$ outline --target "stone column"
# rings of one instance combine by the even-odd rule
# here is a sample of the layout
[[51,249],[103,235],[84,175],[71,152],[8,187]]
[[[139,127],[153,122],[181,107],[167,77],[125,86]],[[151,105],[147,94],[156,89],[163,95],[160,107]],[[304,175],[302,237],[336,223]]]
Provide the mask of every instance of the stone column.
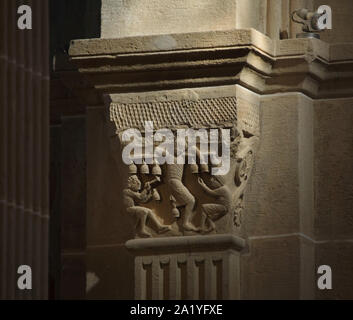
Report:
[[[5,299],[45,299],[48,295],[48,221],[49,217],[48,198],[48,149],[49,145],[48,128],[49,89],[48,28],[48,1],[29,1],[33,15],[33,30],[18,30],[17,25],[19,1],[5,1],[1,1],[1,49],[0,53],[1,67],[1,114],[0,118],[1,136],[0,169],[1,193],[0,197],[1,207],[0,216],[1,238],[1,292],[0,296]],[[17,289],[18,267],[25,264],[32,268],[33,276],[33,290],[27,291],[21,291]]]
[[[137,50],[152,50],[142,58],[148,61],[154,54],[155,66],[145,64],[136,70],[133,82],[125,71],[128,58],[132,64],[137,60],[129,55],[135,55],[126,39],[77,41],[73,42],[70,53],[73,61],[81,72],[86,64],[86,57],[80,55],[82,47],[88,45],[84,50],[93,56],[97,54],[96,67],[90,80],[103,90],[100,96],[106,107],[88,107],[88,173],[93,175],[87,179],[102,179],[98,174],[100,159],[107,159],[104,168],[114,176],[116,171],[120,172],[119,178],[108,181],[110,191],[101,193],[108,203],[120,202],[117,212],[108,207],[104,213],[112,223],[107,224],[100,218],[100,214],[88,201],[88,243],[89,247],[87,269],[91,277],[100,280],[102,276],[94,256],[104,251],[119,252],[122,245],[136,253],[135,266],[137,281],[135,285],[135,296],[149,298],[163,297],[180,298],[185,296],[189,298],[212,299],[219,297],[226,299],[240,298],[240,252],[246,243],[241,237],[243,203],[247,184],[250,179],[253,162],[261,135],[259,125],[260,113],[258,96],[238,85],[224,85],[234,77],[228,71],[227,65],[235,70],[241,70],[244,61],[241,55],[246,53],[239,47],[228,49],[222,46],[232,43],[234,38],[249,43],[252,31],[236,31],[215,34],[211,33],[174,36],[175,43],[185,48],[178,54],[178,48],[160,50],[154,44],[165,36],[128,39],[128,41],[144,41]],[[203,129],[207,132],[229,130],[230,170],[213,178],[212,173],[215,168],[210,162],[207,166],[199,162],[178,166],[158,164],[154,162],[134,168],[122,163],[122,135],[125,129],[136,128],[145,131],[145,121],[154,121],[153,133],[164,128],[172,130],[175,134],[177,129]],[[117,221],[127,226],[137,217],[121,206],[122,196],[128,194],[133,179],[153,186],[154,200],[146,205],[136,204],[135,210],[147,212],[149,221],[144,229],[129,228],[120,233],[112,230],[111,236],[124,241],[119,245],[111,245],[105,249],[101,244],[112,226],[119,228]],[[127,56],[112,69],[122,76],[121,81],[113,82],[99,75],[99,58],[101,41],[106,41],[113,50],[127,50]],[[163,90],[151,91],[151,88],[164,87],[159,81],[159,73],[153,72],[156,67],[166,74],[169,84]],[[135,245],[155,243],[153,254],[136,252]],[[143,264],[159,277],[153,277],[153,287],[142,285],[146,281]],[[208,46],[210,36],[221,46],[217,55],[210,55],[214,45]],[[97,187],[90,185],[88,198],[94,201],[99,194],[93,191]],[[194,47],[199,45],[203,47],[196,55],[196,61],[190,61],[190,55],[195,55]],[[138,239],[147,235],[155,240],[142,239],[126,243],[127,237]],[[177,250],[165,251],[166,243],[177,246]],[[192,275],[196,272],[200,273],[199,284],[195,283]],[[108,116],[103,127],[99,119],[104,113]],[[184,243],[192,246],[190,260]],[[168,285],[166,290],[161,279],[168,276]],[[229,49],[235,54],[234,59],[228,60]],[[164,64],[165,55],[170,56],[168,66]],[[213,282],[204,282],[204,278],[212,276]],[[146,150],[142,156],[147,163],[148,154]],[[140,93],[134,93],[136,86],[141,86]],[[94,221],[105,224],[98,229]],[[217,196],[207,195],[217,189]],[[191,89],[178,89],[180,84]],[[92,155],[97,153],[99,147],[100,158]],[[216,218],[206,218],[207,214]],[[180,287],[184,280],[188,283]],[[132,271],[124,270],[125,275]]]
[[140,300],[178,300],[182,299],[199,300],[210,300],[214,299],[223,300],[232,300],[240,298],[240,251],[244,249],[245,243],[243,239],[229,235],[215,235],[213,236],[199,236],[135,240],[127,241],[126,246],[135,256],[135,299]]
[[[8,65],[7,61],[8,45],[8,40],[7,40],[9,32],[8,27],[8,1],[2,1],[0,4],[0,10],[1,14],[0,23],[0,79],[1,77],[0,83],[2,84],[0,87],[0,104],[3,106],[0,110],[0,157],[0,229],[0,253],[1,261],[5,261],[7,253],[7,236],[6,232],[8,215],[7,210],[7,179],[6,175],[7,169],[7,147],[7,134],[8,130],[7,125],[7,114],[8,110],[7,101],[7,82],[8,74],[7,70]],[[0,297],[6,297],[6,280],[7,264],[3,262],[0,265]]]

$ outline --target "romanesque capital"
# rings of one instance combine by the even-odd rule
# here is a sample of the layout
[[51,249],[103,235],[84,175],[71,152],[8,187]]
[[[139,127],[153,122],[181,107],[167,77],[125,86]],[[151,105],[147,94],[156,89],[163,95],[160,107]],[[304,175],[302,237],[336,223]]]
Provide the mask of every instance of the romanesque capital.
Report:
[[211,87],[125,94],[110,94],[110,120],[114,122],[122,157],[129,175],[122,197],[126,206],[126,211],[134,221],[136,238],[215,234],[222,233],[234,233],[241,225],[244,193],[251,174],[257,147],[260,138],[259,119],[259,107],[255,101],[244,98],[244,91],[234,86]]

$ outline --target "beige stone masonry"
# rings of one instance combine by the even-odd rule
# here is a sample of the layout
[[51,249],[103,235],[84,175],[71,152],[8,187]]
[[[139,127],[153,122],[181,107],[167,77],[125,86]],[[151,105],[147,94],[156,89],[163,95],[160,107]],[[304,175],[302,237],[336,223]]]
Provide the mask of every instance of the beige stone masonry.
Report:
[[240,253],[245,247],[245,240],[229,235],[219,235],[217,236],[199,236],[159,239],[131,240],[126,243],[127,248],[135,257],[135,298],[139,300],[151,299],[170,300],[188,299],[193,300],[210,300],[216,299],[225,300],[240,299]]
[[[140,107],[145,103],[153,103],[164,108],[162,101],[171,101],[180,96],[189,101],[197,93],[199,98],[210,98],[224,87],[233,88],[237,106],[237,119],[245,119],[251,105],[256,106],[260,124],[256,135],[260,137],[259,147],[255,155],[254,167],[244,197],[244,209],[242,227],[232,231],[219,226],[221,233],[231,236],[238,236],[248,240],[248,252],[242,252],[238,265],[238,250],[232,263],[233,273],[240,274],[240,290],[232,293],[234,298],[284,299],[310,299],[323,296],[340,296],[340,287],[349,296],[349,278],[339,275],[336,289],[326,295],[316,290],[316,268],[318,263],[331,263],[338,266],[337,256],[346,257],[351,245],[352,224],[349,214],[351,193],[349,174],[351,160],[350,135],[353,73],[352,43],[328,43],[315,39],[273,40],[253,29],[200,32],[107,39],[75,40],[71,43],[70,60],[79,69],[73,78],[73,72],[62,73],[63,77],[88,106],[90,123],[89,136],[91,140],[89,170],[95,182],[110,180],[112,176],[116,179],[102,190],[94,189],[101,197],[99,205],[89,205],[89,218],[100,223],[99,228],[92,224],[88,234],[89,241],[100,243],[118,243],[123,246],[125,241],[134,237],[134,233],[129,231],[125,212],[115,195],[124,191],[120,178],[127,179],[127,171],[122,164],[120,145],[113,137],[118,121],[108,135],[102,128],[109,126],[106,115],[109,109],[116,110],[129,104]],[[195,253],[197,265],[203,260],[207,268],[229,258],[227,250],[204,252],[192,248],[190,255],[165,248],[164,241],[174,243],[186,237],[175,235],[171,238],[133,240],[126,244],[135,254],[135,294],[137,298],[152,299],[191,297],[206,298],[205,288],[195,282],[194,271]],[[208,298],[220,297],[215,292],[216,282],[209,282]],[[338,249],[344,247],[344,251],[327,254],[327,248]],[[200,236],[213,242],[218,234]],[[349,270],[351,260],[347,259],[341,270]],[[114,234],[114,228],[125,226],[120,234]],[[197,186],[186,183],[193,193]],[[108,236],[97,230],[109,230]],[[340,205],[335,205],[335,198],[340,199]],[[112,158],[120,158],[120,162],[113,162]],[[232,288],[239,290],[236,282]]]
[[[352,95],[353,63],[350,54],[353,46],[349,43],[332,45],[316,39],[302,39],[272,40],[254,29],[247,30],[237,30],[135,37],[118,39],[102,39],[76,40],[71,43],[70,52],[71,61],[77,66],[79,70],[99,92],[104,93],[151,90],[208,85],[240,84],[258,93],[265,94],[280,92],[301,92],[313,98],[332,98]],[[340,83],[340,90],[332,89],[332,83]]]

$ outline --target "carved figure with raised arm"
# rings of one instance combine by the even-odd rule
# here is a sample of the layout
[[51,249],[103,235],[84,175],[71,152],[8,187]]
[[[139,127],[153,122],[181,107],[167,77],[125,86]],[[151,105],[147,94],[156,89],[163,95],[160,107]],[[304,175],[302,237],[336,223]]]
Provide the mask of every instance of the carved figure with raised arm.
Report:
[[153,195],[153,191],[150,184],[147,183],[141,192],[141,182],[137,176],[134,175],[129,177],[127,187],[123,192],[124,202],[126,206],[128,213],[135,216],[138,220],[136,225],[137,235],[141,237],[152,237],[152,235],[147,231],[146,227],[147,219],[150,219],[156,227],[158,233],[162,233],[170,231],[170,227],[165,225],[161,223],[155,214],[151,209],[144,207],[136,205],[136,203],[147,203],[152,199]]

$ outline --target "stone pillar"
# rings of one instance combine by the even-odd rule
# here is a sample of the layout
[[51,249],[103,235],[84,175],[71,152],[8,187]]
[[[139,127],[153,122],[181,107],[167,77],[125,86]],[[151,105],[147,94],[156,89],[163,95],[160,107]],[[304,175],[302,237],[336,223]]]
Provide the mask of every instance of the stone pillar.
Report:
[[[48,17],[48,1],[29,1],[33,14],[33,30],[18,30],[17,25],[17,7],[22,4],[17,1],[1,1],[1,50],[0,54],[1,66],[1,118],[1,148],[0,157],[1,193],[0,197],[1,207],[0,217],[1,237],[1,292],[0,296],[5,299],[45,299],[48,295],[48,221],[49,217],[48,190],[49,159],[48,154],[49,141],[48,132],[49,96]],[[17,268],[22,265],[28,265],[32,268],[33,276],[33,291],[20,291],[17,287]]]
[[3,106],[0,110],[0,157],[0,229],[0,255],[2,263],[0,263],[0,296],[3,297],[7,296],[6,289],[6,280],[7,264],[3,262],[7,254],[7,236],[6,232],[8,215],[7,210],[7,178],[6,174],[7,170],[7,134],[8,130],[7,125],[7,114],[8,110],[7,99],[7,92],[8,64],[6,59],[8,50],[8,41],[7,39],[9,35],[8,24],[8,1],[2,1],[0,4],[1,19],[0,17],[0,72],[0,104]]
[[[91,80],[95,83],[106,92],[100,96],[106,107],[88,107],[88,179],[95,181],[105,176],[106,187],[97,189],[98,185],[90,184],[88,200],[87,230],[88,252],[87,256],[88,286],[93,295],[105,279],[101,272],[103,266],[98,265],[97,257],[111,252],[109,259],[114,263],[118,252],[125,254],[121,245],[136,254],[135,263],[136,276],[135,291],[136,297],[154,298],[169,297],[173,299],[184,297],[206,299],[240,299],[240,252],[246,242],[239,237],[242,229],[242,212],[246,186],[251,177],[253,161],[261,135],[259,126],[260,114],[258,95],[238,85],[224,85],[234,77],[228,73],[227,64],[237,70],[242,69],[243,60],[238,56],[231,61],[227,60],[228,50],[221,48],[216,56],[209,56],[208,50],[213,51],[213,46],[208,45],[211,37],[222,46],[233,42],[234,37],[247,44],[251,36],[251,31],[237,31],[216,34],[197,34],[174,36],[176,43],[185,49],[174,57],[177,47],[168,52],[154,46],[160,35],[153,38],[146,37],[141,45],[156,55],[156,67],[167,70],[177,69],[168,73],[169,83],[165,88],[159,81],[159,74],[154,72],[147,63],[136,72],[134,81],[122,78],[116,83],[104,78],[94,71]],[[230,170],[223,176],[216,176],[217,183],[212,178],[213,165],[185,164],[180,177],[181,192],[174,188],[172,174],[178,174],[173,165],[160,166],[153,164],[138,167],[136,173],[143,183],[153,183],[154,192],[160,199],[135,208],[148,211],[150,221],[142,231],[128,226],[135,217],[121,206],[121,198],[113,195],[128,193],[127,182],[136,177],[128,166],[122,163],[122,144],[121,135],[125,129],[138,128],[143,131],[147,120],[155,121],[154,131],[165,128],[173,130],[185,128],[211,130],[230,130],[231,147]],[[129,52],[130,43],[125,49],[125,39],[117,40],[104,40],[74,41],[71,48],[72,61],[81,69],[87,63],[80,53],[83,46],[90,45],[83,50],[93,56],[100,55],[100,41],[109,41],[110,47]],[[152,254],[136,253],[135,245],[157,243]],[[215,221],[206,221],[207,229],[202,222],[203,210],[214,210],[216,216]],[[188,57],[197,45],[202,45],[196,61],[189,61]],[[94,209],[98,200],[107,209],[103,211],[106,218],[102,220],[101,213]],[[223,195],[212,197],[205,190],[206,186],[208,190],[218,189]],[[142,239],[126,243],[129,238],[141,238],[143,234],[153,236],[152,240]],[[178,250],[164,251],[167,243],[177,246]],[[171,56],[170,65],[162,65],[166,54]],[[125,67],[118,62],[116,72],[121,73]],[[235,55],[246,53],[237,47],[233,49]],[[199,282],[195,283],[192,274],[199,272]],[[203,178],[205,188],[199,185],[197,178]],[[179,83],[192,88],[179,90]],[[160,223],[159,230],[152,224],[153,220]],[[184,217],[187,213],[196,217],[189,220]],[[212,276],[213,282],[203,282],[208,276]],[[134,93],[136,86],[141,86],[140,93]],[[190,240],[192,249],[186,250],[185,243],[189,244]],[[145,277],[144,264],[150,269]],[[128,270],[126,265],[122,274],[130,274]],[[149,271],[156,275],[149,281]],[[120,228],[123,232],[114,231],[113,227]],[[150,91],[152,87],[165,90]],[[97,103],[89,98],[87,104]],[[103,114],[109,115],[102,123]],[[148,53],[144,58],[147,62],[150,58]],[[152,281],[151,287],[143,285]],[[217,65],[215,73],[210,72]],[[181,79],[175,81],[175,74]],[[101,167],[102,158],[106,164]],[[189,65],[194,65],[194,69],[189,69]],[[128,228],[121,229],[122,224]],[[145,78],[146,71],[150,76]],[[197,199],[196,207],[193,199]]]
[[245,240],[229,235],[215,235],[213,236],[199,236],[135,240],[128,241],[126,245],[130,252],[135,255],[135,299],[140,300],[178,300],[182,299],[199,300],[210,300],[214,299],[223,300],[232,300],[240,298],[240,251],[245,247]]

